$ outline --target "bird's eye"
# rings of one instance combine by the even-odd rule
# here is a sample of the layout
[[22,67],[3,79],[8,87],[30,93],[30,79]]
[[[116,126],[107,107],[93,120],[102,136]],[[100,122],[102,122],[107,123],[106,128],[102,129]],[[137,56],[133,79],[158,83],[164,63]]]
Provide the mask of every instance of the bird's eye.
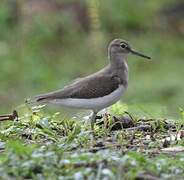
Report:
[[121,48],[125,49],[127,46],[126,44],[122,43],[120,44]]

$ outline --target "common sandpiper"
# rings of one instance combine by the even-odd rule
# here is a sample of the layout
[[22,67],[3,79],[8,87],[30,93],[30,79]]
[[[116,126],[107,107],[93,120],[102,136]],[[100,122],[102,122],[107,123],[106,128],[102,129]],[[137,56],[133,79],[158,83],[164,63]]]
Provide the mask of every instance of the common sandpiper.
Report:
[[39,95],[35,97],[36,102],[41,103],[46,103],[58,105],[73,108],[85,109],[89,109],[93,111],[91,118],[91,127],[94,131],[94,125],[96,118],[98,112],[103,109],[112,105],[118,101],[124,93],[127,88],[128,84],[128,74],[127,55],[132,54],[137,55],[147,59],[151,59],[150,57],[143,54],[131,48],[128,42],[122,39],[115,39],[111,41],[108,47],[108,54],[109,64],[105,67],[99,71],[93,74],[89,75],[74,82],[63,88],[63,89],[44,94]]

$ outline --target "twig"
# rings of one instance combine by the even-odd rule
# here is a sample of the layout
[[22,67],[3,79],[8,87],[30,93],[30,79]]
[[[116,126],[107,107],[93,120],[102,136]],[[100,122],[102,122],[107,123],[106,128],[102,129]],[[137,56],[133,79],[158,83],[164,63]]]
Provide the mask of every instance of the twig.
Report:
[[0,121],[13,120],[17,120],[18,118],[18,114],[16,110],[14,110],[12,114],[2,115],[0,115]]
[[142,125],[135,127],[127,128],[127,130],[133,130],[146,131],[151,131],[152,127],[149,125]]

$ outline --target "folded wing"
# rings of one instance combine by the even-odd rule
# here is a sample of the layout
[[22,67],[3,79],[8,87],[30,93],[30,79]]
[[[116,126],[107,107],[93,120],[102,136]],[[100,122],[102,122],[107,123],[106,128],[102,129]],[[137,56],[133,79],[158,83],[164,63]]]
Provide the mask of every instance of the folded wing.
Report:
[[64,89],[60,90],[45,94],[35,97],[37,102],[41,102],[43,101],[45,102],[56,99],[65,99],[69,98],[84,99],[88,99],[102,97],[107,95],[111,93],[119,87],[119,78],[110,76],[106,75],[108,76],[89,77],[89,78],[80,79],[79,81],[75,82],[72,84],[63,88]]

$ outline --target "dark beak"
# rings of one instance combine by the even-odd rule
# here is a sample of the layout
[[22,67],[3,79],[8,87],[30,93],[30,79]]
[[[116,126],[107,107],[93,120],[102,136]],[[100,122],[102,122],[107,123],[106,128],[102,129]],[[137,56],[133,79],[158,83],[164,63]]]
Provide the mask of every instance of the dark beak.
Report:
[[151,57],[145,55],[133,49],[129,49],[130,52],[135,55],[140,56],[147,59],[151,59]]

